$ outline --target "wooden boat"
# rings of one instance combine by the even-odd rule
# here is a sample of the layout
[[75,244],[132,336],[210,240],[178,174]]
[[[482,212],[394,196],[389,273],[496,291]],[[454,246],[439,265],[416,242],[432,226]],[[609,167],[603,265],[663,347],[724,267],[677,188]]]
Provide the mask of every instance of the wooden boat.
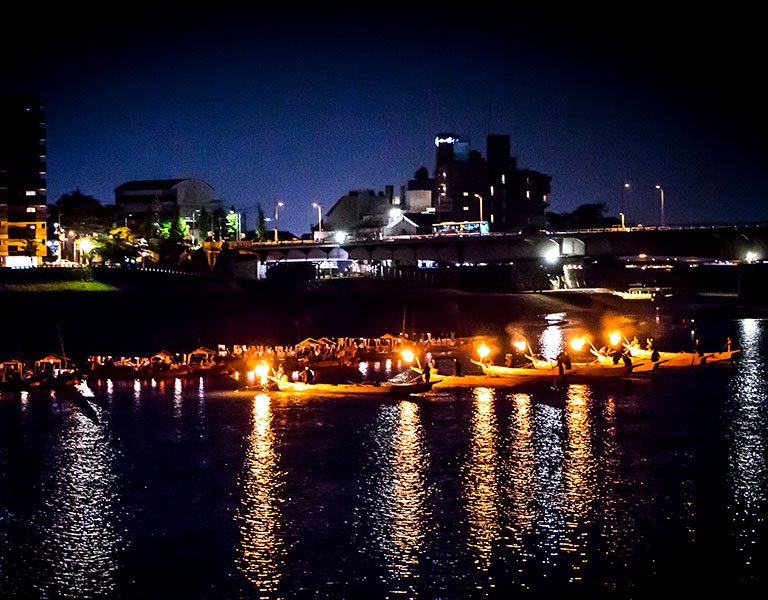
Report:
[[192,375],[189,369],[186,365],[176,365],[160,368],[148,367],[136,367],[120,365],[93,365],[91,369],[82,373],[89,380],[101,379],[131,380],[136,379],[165,379],[183,377]]
[[[678,367],[687,367],[730,360],[734,354],[738,353],[741,350],[728,350],[726,351],[700,354],[695,352],[658,352],[658,361],[661,368]],[[633,359],[637,358],[649,361],[652,361],[653,351],[626,344],[625,346]]]
[[[652,361],[650,357],[646,358],[642,357],[631,358],[632,362],[632,374],[651,372],[655,371],[663,364],[667,362],[666,358],[656,361]],[[603,354],[596,350],[592,350],[597,362],[604,366],[611,366],[616,364],[613,357],[608,355]]]
[[565,378],[569,381],[583,381],[626,376],[633,371],[634,365],[625,365],[624,363],[604,365],[596,361],[589,363],[572,363],[571,369],[564,369],[562,374],[557,366],[519,367],[509,367],[493,365],[472,361],[479,366],[488,377],[497,377],[513,379],[521,381],[540,381],[545,382],[560,378]]
[[420,378],[404,382],[360,383],[337,384],[309,383],[295,382],[269,377],[269,381],[274,382],[280,392],[306,393],[322,395],[328,394],[339,395],[364,395],[387,396],[404,396],[429,392],[438,379],[427,382]]

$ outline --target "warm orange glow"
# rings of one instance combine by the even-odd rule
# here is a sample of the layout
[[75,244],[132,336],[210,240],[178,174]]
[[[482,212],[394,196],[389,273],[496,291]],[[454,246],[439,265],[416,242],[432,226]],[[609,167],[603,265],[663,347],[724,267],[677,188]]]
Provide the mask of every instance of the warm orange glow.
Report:
[[411,350],[405,349],[401,351],[401,354],[404,360],[409,363],[413,361],[414,359],[414,354]]
[[266,384],[267,377],[269,373],[270,367],[265,363],[260,363],[255,367],[254,371],[255,375],[259,377],[262,385]]
[[485,344],[482,344],[478,349],[477,351],[480,357],[484,359],[485,358],[489,355],[491,351],[490,350]]
[[527,342],[524,340],[519,340],[515,342],[514,343],[514,347],[520,352],[525,352],[525,351],[527,347]]
[[616,331],[614,331],[609,334],[609,341],[611,345],[615,346],[619,344],[620,344],[622,337],[620,333]]
[[575,338],[571,340],[570,344],[573,350],[579,352],[577,351],[581,351],[584,346],[586,342],[586,338],[584,337],[580,337],[582,338]]

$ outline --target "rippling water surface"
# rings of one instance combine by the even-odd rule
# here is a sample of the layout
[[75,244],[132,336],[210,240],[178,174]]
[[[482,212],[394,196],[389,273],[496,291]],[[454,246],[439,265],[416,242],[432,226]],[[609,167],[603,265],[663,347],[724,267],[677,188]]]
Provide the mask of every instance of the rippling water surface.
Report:
[[439,392],[417,401],[231,393],[206,380],[91,383],[95,395],[84,404],[67,395],[5,395],[0,402],[0,598],[487,598],[569,596],[635,597],[670,592],[703,592],[727,584],[735,594],[750,594],[766,583],[766,517],[768,513],[768,401],[766,397],[766,321],[744,320],[732,324],[735,344],[744,349],[735,363],[592,385],[572,385],[563,391],[478,388]]

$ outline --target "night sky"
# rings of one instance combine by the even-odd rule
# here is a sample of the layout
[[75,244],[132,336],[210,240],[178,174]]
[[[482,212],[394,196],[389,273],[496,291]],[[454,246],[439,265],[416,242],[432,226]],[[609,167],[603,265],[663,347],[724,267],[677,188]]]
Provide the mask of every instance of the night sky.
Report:
[[299,4],[269,11],[216,2],[209,10],[105,6],[105,15],[35,7],[4,17],[0,64],[3,91],[37,93],[47,105],[48,202],[77,188],[111,205],[117,185],[135,179],[196,177],[209,182],[225,205],[249,210],[248,225],[253,228],[257,203],[269,217],[281,200],[280,227],[299,235],[317,221],[316,201],[326,211],[350,189],[399,189],[421,165],[433,170],[435,133],[448,131],[470,138],[472,148],[485,155],[485,136],[490,133],[509,134],[518,165],[552,175],[551,211],[564,212],[586,202],[603,202],[614,216],[620,210],[622,183],[632,183],[624,198],[629,220],[653,225],[659,221],[659,183],[665,188],[666,223],[768,221],[765,94],[756,14],[667,14],[662,7],[647,5],[612,14],[566,13],[549,4],[547,10],[486,8],[482,3],[436,4],[428,8],[363,3],[353,10],[307,8]]

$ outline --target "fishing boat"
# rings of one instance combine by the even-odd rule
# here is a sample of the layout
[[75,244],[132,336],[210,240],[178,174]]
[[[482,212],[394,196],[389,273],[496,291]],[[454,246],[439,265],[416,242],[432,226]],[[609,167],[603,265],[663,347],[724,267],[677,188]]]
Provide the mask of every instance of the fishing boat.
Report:
[[557,363],[553,365],[539,361],[538,366],[524,367],[509,367],[494,365],[476,361],[471,361],[481,368],[484,374],[490,377],[508,378],[523,381],[550,381],[554,378],[565,378],[569,381],[584,381],[625,376],[634,371],[634,365],[621,362],[617,364],[604,365],[596,361],[588,363],[572,363],[570,368],[563,368],[562,373]]
[[0,391],[18,392],[40,390],[60,390],[72,387],[81,379],[78,372],[70,366],[70,362],[67,358],[51,354],[34,362],[34,368],[30,370],[24,366],[23,362],[16,359],[2,362],[2,373],[0,379]]
[[127,358],[123,357],[119,358],[96,356],[90,356],[83,374],[90,379],[118,379],[122,380],[143,379],[160,379],[182,377],[190,374],[189,365],[181,363],[170,352],[163,350],[147,358],[137,357]]
[[[630,354],[630,359],[632,362],[632,374],[651,372],[655,371],[662,365],[667,362],[667,358],[660,358],[656,361],[652,360],[650,356],[646,357],[632,357]],[[596,362],[604,366],[611,366],[617,364],[613,356],[602,353],[594,348],[591,352],[596,358]]]
[[420,377],[412,380],[401,382],[360,383],[333,384],[296,382],[271,377],[267,378],[274,383],[280,392],[305,393],[323,395],[329,394],[338,395],[364,395],[387,396],[405,396],[424,393],[430,391],[437,380],[426,382]]
[[658,352],[654,354],[654,350],[644,349],[625,343],[625,347],[633,359],[642,359],[648,361],[660,363],[660,368],[679,367],[687,367],[719,362],[729,361],[740,349],[709,353],[685,352]]

